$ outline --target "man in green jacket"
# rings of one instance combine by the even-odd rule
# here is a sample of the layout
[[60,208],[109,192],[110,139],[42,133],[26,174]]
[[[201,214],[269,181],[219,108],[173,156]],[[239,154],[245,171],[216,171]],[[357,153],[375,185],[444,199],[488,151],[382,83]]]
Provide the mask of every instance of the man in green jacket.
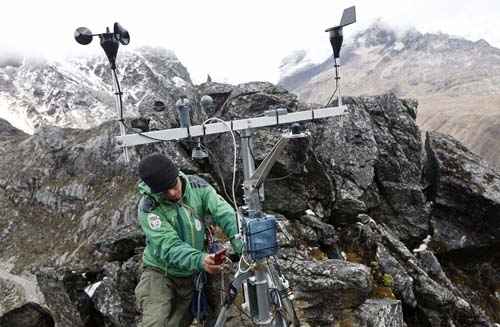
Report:
[[146,237],[146,245],[143,256],[144,270],[135,291],[137,303],[143,314],[139,327],[189,326],[193,319],[190,309],[193,287],[192,274],[204,271],[210,274],[218,273],[223,268],[214,261],[214,256],[205,252],[205,234],[204,217],[208,215],[212,216],[214,223],[219,226],[230,240],[234,251],[240,255],[242,245],[241,241],[235,237],[238,233],[235,213],[232,207],[202,178],[183,174],[170,159],[160,154],[153,154],[143,159],[139,166],[139,174],[142,181],[139,185],[139,191],[142,196],[138,208],[138,219]]

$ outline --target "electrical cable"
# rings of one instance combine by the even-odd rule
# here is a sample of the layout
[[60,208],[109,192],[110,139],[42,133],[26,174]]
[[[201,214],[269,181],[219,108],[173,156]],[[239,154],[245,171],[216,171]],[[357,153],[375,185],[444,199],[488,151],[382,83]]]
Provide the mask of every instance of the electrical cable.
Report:
[[288,178],[294,174],[294,172],[292,172],[286,175],[281,177],[271,178],[267,179],[267,181],[278,181],[283,180]]
[[339,78],[338,69],[339,65],[338,65],[336,60],[334,57],[335,75],[335,89],[331,96],[326,104],[326,106],[328,106],[336,93],[338,89],[338,85],[340,77]]
[[240,230],[240,219],[241,219],[237,204],[235,193],[235,182],[236,178],[237,160],[237,148],[236,139],[234,134],[235,134],[231,127],[227,122],[217,117],[213,117],[206,120],[202,123],[202,127],[205,128],[205,124],[206,124],[211,121],[217,121],[223,123],[228,129],[231,134],[233,142],[233,170],[232,189],[232,193],[233,203],[235,207],[235,211],[237,216],[237,225],[238,233]]
[[[123,109],[122,94],[118,78],[116,71],[116,69],[112,69],[113,74],[115,81],[117,89],[117,93],[119,101],[120,113],[120,118],[119,120],[125,128],[126,130],[130,130],[130,129],[125,122],[123,115]],[[141,132],[137,132],[137,134],[151,140],[159,141],[163,142],[168,140],[156,138],[146,135]]]
[[[247,313],[244,310],[240,309],[238,305],[234,305],[235,308],[251,322],[253,326],[258,326],[254,319]],[[211,284],[213,284],[210,286],[214,291],[219,292],[225,292],[225,290],[221,288],[215,287],[212,282]]]
[[293,171],[284,176],[272,178],[268,178],[265,180],[269,182],[272,181],[277,181],[284,180],[288,178],[294,174],[299,172],[300,167],[306,163],[308,159],[306,156],[306,159],[299,164],[299,167],[298,167]]
[[[250,143],[250,136],[248,136],[244,138],[248,139],[247,140],[247,144],[249,151],[250,154],[254,163],[256,163],[256,160],[254,155],[253,150]],[[261,198],[261,189],[260,186],[257,190],[258,197]]]
[[[227,192],[227,190],[225,182],[221,172],[219,166],[215,165],[214,167],[217,175],[222,185],[223,191],[227,199],[232,203],[235,208],[238,206],[234,203],[232,198]],[[216,157],[210,149],[203,144],[200,143],[201,148],[202,148],[207,151],[208,155],[212,158],[216,158]],[[240,179],[238,177],[238,183],[235,183],[239,185],[239,181]]]
[[326,104],[326,106],[328,106],[335,95],[338,89],[338,81],[337,78],[335,82],[336,86],[334,90],[334,91]]
[[[244,274],[242,273],[246,273],[251,270],[251,265],[243,258],[246,257],[242,254],[238,263],[238,272]],[[248,268],[246,270],[242,270],[241,267],[241,262],[244,261]]]
[[252,147],[251,146],[250,141],[250,137],[246,137],[247,141],[247,145],[249,149],[249,151],[253,161],[254,161],[254,163],[256,162]]

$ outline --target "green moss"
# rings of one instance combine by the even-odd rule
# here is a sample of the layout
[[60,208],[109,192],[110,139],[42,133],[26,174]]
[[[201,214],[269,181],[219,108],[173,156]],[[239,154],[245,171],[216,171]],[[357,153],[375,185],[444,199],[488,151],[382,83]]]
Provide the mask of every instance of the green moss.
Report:
[[383,277],[383,285],[390,288],[394,286],[394,281],[393,277],[389,274],[384,274]]

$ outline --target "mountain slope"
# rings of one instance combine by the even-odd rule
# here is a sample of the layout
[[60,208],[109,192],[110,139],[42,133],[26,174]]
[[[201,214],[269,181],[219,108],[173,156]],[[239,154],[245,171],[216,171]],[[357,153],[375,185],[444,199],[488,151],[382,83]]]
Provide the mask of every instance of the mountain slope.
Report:
[[[500,50],[491,46],[484,40],[474,42],[444,34],[424,34],[411,30],[399,34],[379,21],[366,30],[356,35],[352,43],[345,45],[341,53],[341,92],[345,95],[372,95],[391,91],[398,96],[417,98],[420,104],[417,123],[425,130],[437,130],[456,137],[495,166],[500,168],[500,141],[498,137],[500,120]],[[331,59],[316,65],[304,65],[302,61],[307,61],[307,55],[290,66],[290,58],[284,59],[280,85],[299,95],[300,99],[307,102],[324,103],[328,100],[334,89],[334,73]]]
[[[115,109],[114,97],[112,89],[112,77],[107,60],[104,55],[100,56],[80,58],[72,58],[65,62],[50,62],[43,60],[27,59],[5,60],[0,67],[0,117],[9,121],[15,126],[31,133],[37,128],[49,125],[76,128],[90,128],[112,119],[118,119],[118,114]],[[117,62],[119,79],[124,96],[123,95],[125,115],[136,115],[137,112],[151,107],[154,100],[162,100],[168,105],[173,105],[180,94],[190,94],[193,88],[191,80],[186,69],[172,52],[161,48],[142,47],[137,49],[119,52]]]

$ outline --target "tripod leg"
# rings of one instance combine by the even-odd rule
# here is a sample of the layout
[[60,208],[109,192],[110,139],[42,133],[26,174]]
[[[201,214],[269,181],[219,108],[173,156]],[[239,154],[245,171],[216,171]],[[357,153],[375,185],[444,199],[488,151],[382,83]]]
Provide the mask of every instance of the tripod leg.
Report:
[[215,327],[223,327],[226,321],[230,306],[230,304],[225,304],[222,308],[218,315],[217,320],[214,326]]
[[238,291],[242,286],[245,281],[251,276],[252,272],[248,271],[246,272],[242,272],[238,271],[235,276],[234,280],[230,284],[226,298],[225,303],[218,315],[214,327],[223,327],[229,313],[230,306],[232,305],[236,297]]
[[276,264],[272,263],[268,266],[269,270],[268,271],[272,282],[276,290],[277,308],[276,315],[274,318],[274,326],[279,327],[296,327],[301,325],[299,321],[292,301],[287,293],[288,286],[288,282],[284,280],[287,285],[284,284],[275,266]]

